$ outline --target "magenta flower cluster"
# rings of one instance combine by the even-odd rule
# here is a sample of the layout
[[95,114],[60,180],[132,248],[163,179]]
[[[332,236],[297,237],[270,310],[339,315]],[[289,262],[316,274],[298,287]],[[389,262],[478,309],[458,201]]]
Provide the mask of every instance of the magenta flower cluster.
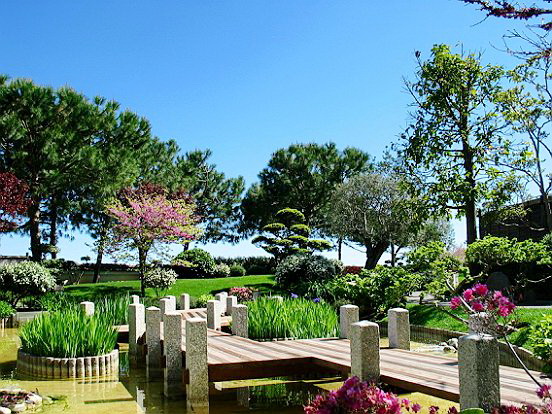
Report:
[[[376,414],[393,414],[418,413],[422,408],[419,404],[410,402],[410,400],[398,397],[394,394],[383,390],[372,384],[360,381],[357,377],[351,377],[345,381],[342,387],[337,390],[318,395],[309,405],[304,408],[305,414],[359,414],[363,413]],[[430,414],[437,414],[440,408],[433,406],[429,408]],[[447,414],[457,414],[458,412],[455,407],[450,407]]]
[[245,287],[234,287],[229,290],[229,295],[231,296],[235,296],[237,297],[239,302],[243,302],[250,301],[253,299],[253,290],[249,288]]
[[537,393],[538,397],[543,401],[541,406],[526,405],[520,406],[504,405],[500,407],[495,408],[492,412],[492,414],[552,414],[552,384],[544,384],[538,389]]
[[461,297],[459,296],[451,299],[451,309],[457,309],[463,307],[467,307],[468,311],[479,312],[485,312],[494,313],[502,317],[507,317],[514,311],[515,305],[502,292],[489,290],[488,286],[484,284],[476,284],[471,288],[464,291]]

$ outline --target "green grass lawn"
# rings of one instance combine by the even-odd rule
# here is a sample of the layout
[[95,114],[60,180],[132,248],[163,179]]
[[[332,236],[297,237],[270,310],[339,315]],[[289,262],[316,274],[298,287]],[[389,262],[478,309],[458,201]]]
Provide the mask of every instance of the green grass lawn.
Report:
[[[429,305],[409,304],[407,307],[410,313],[410,320],[411,324],[458,331],[467,332],[467,326],[444,312],[435,306]],[[511,334],[509,338],[511,342],[517,345],[526,347],[530,349],[527,336],[528,332],[528,327],[540,321],[544,315],[552,314],[552,308],[530,308],[518,307],[515,312],[515,316],[516,326],[521,326],[520,330]],[[458,315],[462,316],[460,312],[456,311]]]
[[[187,293],[196,298],[203,294],[214,294],[220,291],[228,289],[232,287],[240,287],[244,286],[254,288],[258,290],[270,290],[275,283],[273,275],[254,275],[250,276],[205,279],[178,279],[175,284],[165,294],[178,296],[182,293]],[[82,284],[66,287],[65,291],[80,300],[93,300],[108,295],[123,293],[136,294],[140,293],[140,281],[126,281],[124,282],[111,282],[92,284]],[[155,296],[154,289],[146,289],[147,296]]]

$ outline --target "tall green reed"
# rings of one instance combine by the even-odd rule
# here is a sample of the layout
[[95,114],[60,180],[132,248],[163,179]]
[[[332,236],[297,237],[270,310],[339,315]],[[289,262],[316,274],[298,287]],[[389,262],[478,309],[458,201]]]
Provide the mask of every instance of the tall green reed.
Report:
[[107,313],[97,312],[92,316],[87,316],[79,309],[71,307],[69,309],[41,314],[21,328],[19,333],[22,345],[22,351],[37,356],[43,356],[61,358],[67,358],[102,355],[111,352],[116,346],[118,333],[114,328],[114,319],[112,315]]
[[339,326],[338,315],[332,306],[324,302],[317,303],[306,299],[287,299],[282,302],[266,298],[260,298],[254,301],[247,303],[249,315],[249,337],[253,339],[263,339],[286,338],[303,339],[333,337],[338,336]]

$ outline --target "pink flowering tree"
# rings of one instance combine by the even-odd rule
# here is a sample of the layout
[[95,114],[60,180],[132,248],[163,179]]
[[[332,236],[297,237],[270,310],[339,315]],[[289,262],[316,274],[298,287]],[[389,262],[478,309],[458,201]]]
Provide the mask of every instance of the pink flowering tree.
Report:
[[146,183],[136,188],[128,188],[123,190],[117,199],[112,200],[107,207],[107,214],[115,219],[116,223],[113,230],[112,250],[135,250],[138,254],[139,268],[141,283],[141,294],[145,295],[144,277],[147,267],[148,254],[154,245],[160,243],[186,243],[194,239],[200,234],[200,230],[197,226],[198,219],[195,215],[195,205],[190,197],[183,192],[169,193],[164,187]]

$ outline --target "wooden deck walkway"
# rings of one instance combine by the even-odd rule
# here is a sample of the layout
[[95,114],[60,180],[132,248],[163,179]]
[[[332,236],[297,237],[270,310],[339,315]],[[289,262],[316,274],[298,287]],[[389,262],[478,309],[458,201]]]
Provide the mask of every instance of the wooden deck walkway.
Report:
[[[216,331],[208,330],[208,369],[210,381],[220,381],[285,376],[321,369],[337,371],[347,375],[350,371],[350,342],[345,339],[324,339],[259,342]],[[381,381],[385,383],[413,392],[420,392],[454,401],[459,401],[458,366],[457,359],[396,349],[384,349],[380,350]],[[500,367],[502,403],[513,403],[517,404],[530,403],[534,404],[540,402],[535,394],[536,386],[522,369]],[[184,368],[183,377],[187,382],[187,375]],[[185,345],[182,353],[185,357]],[[541,374],[535,372],[536,377]]]

